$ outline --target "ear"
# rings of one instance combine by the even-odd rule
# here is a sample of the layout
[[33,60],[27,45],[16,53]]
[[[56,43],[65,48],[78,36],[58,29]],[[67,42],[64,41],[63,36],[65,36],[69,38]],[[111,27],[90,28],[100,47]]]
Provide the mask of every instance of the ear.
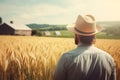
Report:
[[78,36],[76,35],[78,34],[74,34],[74,37]]
[[75,36],[75,38],[79,39],[80,37],[81,36],[77,34],[73,35]]
[[78,45],[78,41],[77,34],[74,34],[74,40],[76,45]]
[[75,39],[74,37],[75,41],[75,43],[77,46],[80,42],[80,36],[81,35],[75,34]]
[[97,43],[96,42],[96,35],[94,35],[93,44]]
[[76,36],[79,43],[80,41],[80,35],[76,34]]
[[94,39],[93,40],[93,44],[97,43],[96,42],[96,38]]

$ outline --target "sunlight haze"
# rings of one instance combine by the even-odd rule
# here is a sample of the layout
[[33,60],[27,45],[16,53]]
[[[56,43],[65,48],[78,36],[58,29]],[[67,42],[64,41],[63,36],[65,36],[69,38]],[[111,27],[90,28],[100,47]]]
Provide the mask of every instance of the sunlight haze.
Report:
[[94,15],[97,21],[120,21],[120,4],[119,6],[120,0],[48,0],[50,1],[46,0],[0,0],[0,17],[4,18],[3,19],[3,22],[8,22],[12,20],[13,21],[18,23],[22,23],[27,24],[31,23],[48,24],[63,24],[74,23],[76,19],[76,18],[79,14],[83,15],[87,14],[91,14]]

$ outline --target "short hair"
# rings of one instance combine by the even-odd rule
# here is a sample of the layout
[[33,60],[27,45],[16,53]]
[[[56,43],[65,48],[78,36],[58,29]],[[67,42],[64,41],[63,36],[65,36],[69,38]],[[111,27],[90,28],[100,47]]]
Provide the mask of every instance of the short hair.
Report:
[[80,41],[82,44],[91,45],[93,42],[95,38],[95,35],[87,36],[80,35]]

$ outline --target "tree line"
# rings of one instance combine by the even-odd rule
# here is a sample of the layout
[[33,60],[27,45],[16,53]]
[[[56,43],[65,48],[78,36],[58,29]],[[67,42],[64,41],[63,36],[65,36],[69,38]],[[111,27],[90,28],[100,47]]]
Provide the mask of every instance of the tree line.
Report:
[[40,36],[44,35],[44,31],[55,31],[66,30],[66,25],[56,25],[42,24],[28,24],[27,26],[31,28],[32,30],[32,35],[35,35]]
[[105,31],[108,36],[120,36],[120,26],[113,26],[115,27],[111,26],[113,27],[107,27]]

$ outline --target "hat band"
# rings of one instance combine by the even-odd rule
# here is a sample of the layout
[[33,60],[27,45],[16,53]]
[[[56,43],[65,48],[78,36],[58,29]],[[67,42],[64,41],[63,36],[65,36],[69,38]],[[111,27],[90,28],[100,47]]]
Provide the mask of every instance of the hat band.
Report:
[[86,32],[80,31],[76,28],[74,29],[80,33],[85,34],[91,34],[95,32]]

